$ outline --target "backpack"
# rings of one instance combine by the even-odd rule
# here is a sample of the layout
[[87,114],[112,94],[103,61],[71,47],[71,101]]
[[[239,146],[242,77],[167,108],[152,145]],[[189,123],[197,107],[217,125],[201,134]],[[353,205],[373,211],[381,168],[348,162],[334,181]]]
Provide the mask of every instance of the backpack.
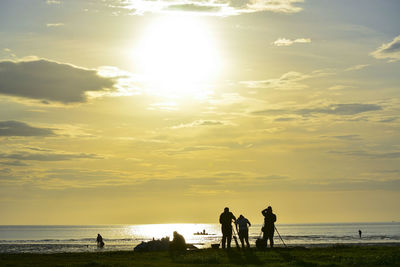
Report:
[[256,247],[258,250],[262,250],[266,249],[267,245],[267,240],[260,238],[259,237],[256,241]]

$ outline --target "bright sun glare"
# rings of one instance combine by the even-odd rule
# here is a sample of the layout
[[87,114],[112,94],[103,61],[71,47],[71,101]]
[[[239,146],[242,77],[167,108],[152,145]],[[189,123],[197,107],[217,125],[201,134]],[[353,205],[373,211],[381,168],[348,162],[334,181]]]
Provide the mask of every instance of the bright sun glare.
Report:
[[201,97],[210,93],[210,84],[215,79],[220,68],[220,62],[217,51],[215,41],[206,23],[198,17],[188,16],[180,15],[182,16],[170,16],[161,18],[155,21],[146,28],[135,52],[135,57],[139,64],[140,71],[144,77],[146,89],[155,94],[175,98],[180,98],[186,96],[192,96]]

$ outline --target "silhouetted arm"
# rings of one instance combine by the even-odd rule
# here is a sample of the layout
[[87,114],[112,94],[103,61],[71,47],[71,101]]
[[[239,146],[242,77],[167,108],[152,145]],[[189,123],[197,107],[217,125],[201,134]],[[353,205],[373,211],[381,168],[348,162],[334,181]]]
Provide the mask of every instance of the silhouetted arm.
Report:
[[266,216],[267,210],[268,209],[265,209],[261,212],[263,216]]
[[236,217],[232,214],[234,213],[231,213],[233,222],[237,223],[236,222]]
[[247,222],[250,228],[251,224],[249,220],[248,219]]

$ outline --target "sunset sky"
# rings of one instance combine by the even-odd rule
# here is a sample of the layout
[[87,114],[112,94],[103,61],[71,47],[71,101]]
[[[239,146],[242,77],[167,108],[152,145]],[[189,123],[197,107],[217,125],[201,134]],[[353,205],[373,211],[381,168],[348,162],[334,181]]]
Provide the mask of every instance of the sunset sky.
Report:
[[89,0],[0,0],[0,224],[131,224],[154,223],[218,223],[219,215],[227,205],[235,215],[243,214],[254,224],[263,222],[261,210],[271,205],[278,218],[278,223],[399,221],[400,215],[400,0],[390,0]]

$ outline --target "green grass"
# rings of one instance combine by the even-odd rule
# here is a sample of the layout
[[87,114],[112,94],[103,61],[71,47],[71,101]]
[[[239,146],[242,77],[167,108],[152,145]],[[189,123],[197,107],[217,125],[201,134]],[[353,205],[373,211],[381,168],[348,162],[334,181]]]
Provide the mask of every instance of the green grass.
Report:
[[110,266],[400,266],[400,246],[336,246],[338,247],[316,248],[276,248],[272,250],[262,251],[251,250],[247,251],[239,251],[235,249],[228,251],[209,249],[190,251],[172,257],[168,252],[144,252],[142,253],[125,251],[117,252],[82,253],[40,254],[0,254],[0,266],[91,266],[95,267]]

